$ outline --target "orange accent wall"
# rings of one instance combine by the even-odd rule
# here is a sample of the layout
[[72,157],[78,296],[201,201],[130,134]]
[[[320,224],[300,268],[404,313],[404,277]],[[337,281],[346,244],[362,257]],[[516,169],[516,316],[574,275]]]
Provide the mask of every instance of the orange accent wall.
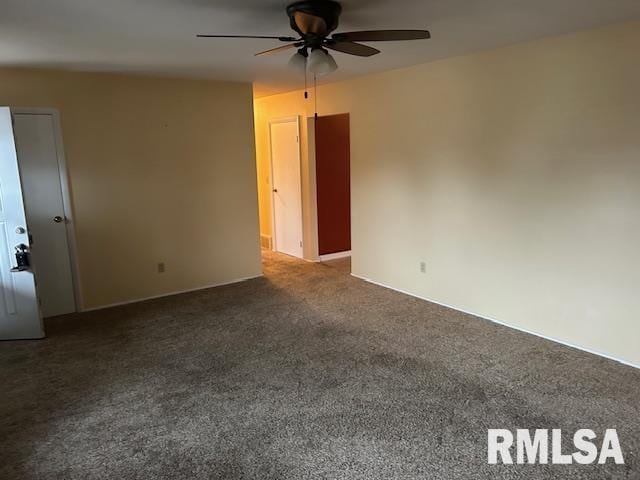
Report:
[[318,117],[315,123],[317,201],[319,254],[322,255],[351,250],[350,170],[350,147],[349,114],[334,115]]

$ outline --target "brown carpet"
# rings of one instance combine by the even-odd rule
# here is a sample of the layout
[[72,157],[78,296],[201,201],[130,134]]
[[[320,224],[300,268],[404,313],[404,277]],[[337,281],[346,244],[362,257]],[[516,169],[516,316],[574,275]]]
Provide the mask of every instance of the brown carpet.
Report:
[[[357,280],[348,275],[348,263],[312,264],[268,253],[265,260],[265,277],[238,284],[100,311],[52,319],[47,325],[49,338],[37,342],[0,342],[0,479],[273,479],[554,478],[640,478],[640,371]],[[562,428],[568,436],[581,427],[594,429],[600,438],[606,428],[617,428],[626,465],[492,466],[487,464],[487,428]]]

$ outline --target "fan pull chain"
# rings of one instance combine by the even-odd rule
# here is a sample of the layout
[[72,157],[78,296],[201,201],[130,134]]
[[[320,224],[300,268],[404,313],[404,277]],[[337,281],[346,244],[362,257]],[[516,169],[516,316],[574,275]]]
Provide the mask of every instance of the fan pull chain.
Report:
[[317,77],[314,73],[314,111],[315,109],[314,117],[316,121],[318,117],[317,106]]
[[308,99],[308,92],[307,77],[306,60],[305,60],[304,79],[304,96],[305,100]]

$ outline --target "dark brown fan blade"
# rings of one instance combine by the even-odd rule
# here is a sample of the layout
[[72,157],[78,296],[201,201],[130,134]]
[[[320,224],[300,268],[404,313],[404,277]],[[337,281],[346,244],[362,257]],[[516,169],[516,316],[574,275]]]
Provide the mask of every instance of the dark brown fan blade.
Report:
[[337,41],[354,41],[359,42],[382,41],[397,41],[410,40],[427,39],[431,38],[430,32],[425,30],[376,30],[372,31],[343,32],[335,34],[331,37]]
[[200,38],[236,38],[259,39],[274,39],[279,40],[285,42],[290,42],[298,40],[297,38],[285,36],[261,36],[239,35],[216,35],[198,34],[197,37]]
[[292,48],[296,48],[301,46],[305,43],[301,42],[297,42],[299,43],[294,43],[274,48],[264,51],[255,54],[255,56],[268,55],[268,54],[277,53],[281,51],[287,50]]
[[300,11],[296,11],[294,15],[295,22],[299,29],[304,34],[314,34],[318,36],[323,37],[327,35],[327,25],[324,19],[320,17]]
[[327,41],[324,45],[326,48],[348,54],[364,57],[369,57],[376,54],[380,53],[380,51],[374,48],[364,45],[352,42],[344,41],[335,42],[331,41]]

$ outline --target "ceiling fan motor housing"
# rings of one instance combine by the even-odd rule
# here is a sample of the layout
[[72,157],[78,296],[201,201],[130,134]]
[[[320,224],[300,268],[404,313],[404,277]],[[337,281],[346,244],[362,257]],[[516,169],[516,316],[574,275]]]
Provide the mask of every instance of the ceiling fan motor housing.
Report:
[[288,44],[260,52],[256,56],[266,55],[292,49],[298,49],[298,55],[294,57],[296,65],[300,63],[300,57],[310,57],[315,53],[315,59],[326,59],[325,66],[330,66],[334,71],[336,66],[328,51],[330,50],[361,57],[369,57],[378,54],[380,50],[358,42],[372,42],[418,40],[431,38],[428,30],[367,30],[332,34],[338,26],[342,9],[341,4],[334,0],[299,0],[285,8],[290,21],[290,26],[299,36],[298,38],[289,36],[241,35],[198,35],[198,37],[225,38],[255,38],[279,40]]
[[[342,11],[341,5],[337,2],[330,0],[303,0],[290,4],[287,8],[287,15],[289,16],[291,28],[297,32],[303,37],[309,39],[309,37],[316,37],[320,40],[336,29],[339,23],[339,17]],[[318,31],[303,31],[296,21],[296,13],[301,13],[321,18],[324,22],[323,28]]]

